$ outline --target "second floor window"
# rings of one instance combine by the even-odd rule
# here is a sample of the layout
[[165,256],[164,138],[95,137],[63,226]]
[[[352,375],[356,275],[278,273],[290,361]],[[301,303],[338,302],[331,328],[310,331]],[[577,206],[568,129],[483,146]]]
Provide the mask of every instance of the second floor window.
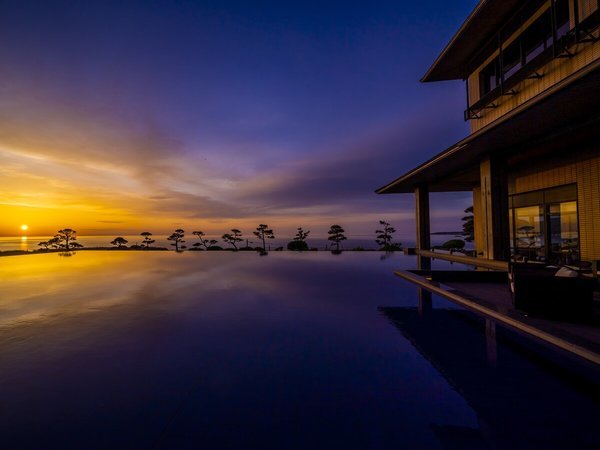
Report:
[[520,39],[524,54],[525,63],[529,62],[539,55],[552,45],[553,41],[552,26],[551,16],[549,11],[547,11],[526,30]]
[[[547,50],[554,45],[554,36],[559,39],[570,31],[569,0],[554,0],[554,6],[555,20],[553,21],[551,9],[547,10],[542,14],[519,36],[502,50],[502,58],[496,56],[480,73],[480,93],[481,97],[493,91],[504,81],[509,79]],[[555,23],[555,28],[553,31],[553,23]]]
[[504,50],[502,59],[503,63],[502,71],[503,71],[504,80],[508,79],[518,71],[522,67],[523,63],[522,58],[521,43],[518,41],[508,47]]
[[500,85],[499,62],[499,58],[494,58],[494,60],[480,72],[480,95],[483,96],[491,91],[495,89]]

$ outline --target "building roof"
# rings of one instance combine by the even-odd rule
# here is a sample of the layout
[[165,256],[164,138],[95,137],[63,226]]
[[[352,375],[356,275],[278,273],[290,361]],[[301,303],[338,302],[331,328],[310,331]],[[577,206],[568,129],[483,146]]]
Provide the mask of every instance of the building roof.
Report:
[[600,134],[600,111],[597,106],[600,102],[600,60],[598,60],[516,108],[499,119],[474,133],[388,184],[376,190],[376,193],[411,193],[417,186],[427,185],[432,192],[457,191],[470,190],[479,180],[479,163],[484,157],[496,154],[519,154],[523,157],[533,149],[535,145],[543,146],[546,151],[568,144],[574,145],[576,139],[582,140],[589,139],[590,133]]
[[481,0],[465,21],[420,81],[424,82],[463,79],[468,76],[468,64],[486,43],[491,40],[498,30],[523,4],[523,0]]

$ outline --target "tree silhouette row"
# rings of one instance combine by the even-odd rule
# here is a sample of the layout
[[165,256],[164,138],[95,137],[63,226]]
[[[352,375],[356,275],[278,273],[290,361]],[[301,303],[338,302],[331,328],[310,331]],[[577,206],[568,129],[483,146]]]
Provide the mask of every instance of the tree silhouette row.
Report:
[[[259,251],[264,255],[267,251],[267,241],[275,238],[274,231],[266,224],[260,224],[251,234],[263,245],[252,248],[248,239],[244,239],[242,231],[234,228],[221,236],[222,241],[231,247],[232,251],[247,250]],[[77,232],[69,227],[58,231],[54,237],[47,241],[43,241],[38,244],[43,250],[59,249],[68,251],[84,247],[77,240]],[[393,234],[397,231],[388,222],[380,221],[381,229],[375,231],[376,235],[375,242],[379,245],[380,250],[393,251],[401,249],[401,243],[393,243]],[[151,232],[145,231],[139,234],[143,237],[141,244],[127,247],[129,241],[121,236],[116,237],[109,243],[119,249],[150,249],[152,244],[156,242]],[[199,240],[193,243],[191,250],[223,250],[216,239],[208,239],[206,233],[202,231],[193,231],[192,235]],[[331,249],[335,252],[340,252],[342,248],[342,242],[347,240],[344,228],[338,224],[334,224],[329,228],[327,240],[331,242]],[[298,226],[295,236],[287,245],[287,249],[293,251],[305,251],[310,249],[306,241],[311,231]],[[185,230],[177,229],[166,238],[178,253],[186,249]],[[240,244],[245,240],[247,244],[241,248]],[[284,249],[280,246],[277,250]]]

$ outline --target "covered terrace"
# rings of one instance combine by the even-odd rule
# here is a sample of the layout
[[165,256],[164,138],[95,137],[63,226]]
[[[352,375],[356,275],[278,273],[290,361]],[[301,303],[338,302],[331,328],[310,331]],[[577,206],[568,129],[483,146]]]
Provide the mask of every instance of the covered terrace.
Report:
[[600,136],[600,111],[597,107],[600,102],[600,60],[581,70],[487,126],[479,130],[393,181],[376,190],[377,194],[414,193],[416,201],[417,252],[421,257],[422,268],[428,268],[426,257],[431,257],[429,195],[433,192],[472,192],[474,206],[476,257],[445,256],[458,262],[490,268],[490,262],[502,269],[510,259],[509,198],[509,174],[517,168],[534,167],[549,158],[558,159],[572,157],[571,149],[576,148],[580,154],[597,152],[597,143]]

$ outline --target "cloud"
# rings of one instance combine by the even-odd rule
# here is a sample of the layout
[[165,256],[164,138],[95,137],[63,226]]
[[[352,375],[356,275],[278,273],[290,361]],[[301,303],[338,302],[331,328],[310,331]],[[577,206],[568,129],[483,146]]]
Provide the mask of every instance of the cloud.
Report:
[[[267,218],[289,224],[300,219],[320,223],[332,220],[373,221],[382,214],[404,220],[412,217],[412,196],[377,196],[374,190],[448,145],[449,136],[458,136],[453,123],[445,122],[432,126],[427,116],[416,117],[400,126],[394,123],[335,142],[325,139],[308,151],[284,149],[266,164],[263,155],[276,155],[276,144],[249,141],[244,147],[236,147],[237,156],[180,140],[151,114],[127,111],[111,100],[102,105],[62,101],[46,90],[27,89],[16,82],[0,104],[0,174],[0,202],[24,205],[86,211],[100,219],[95,222],[109,225],[130,224],[134,217],[163,223],[211,221],[219,223]],[[442,206],[449,211],[459,209],[465,201],[458,198]],[[221,146],[227,146],[228,138],[224,137]],[[232,158],[232,164],[225,164],[227,158]],[[234,137],[232,146],[240,143]]]
[[213,198],[219,193],[213,186],[222,184],[218,171],[195,162],[194,155],[189,155],[182,142],[174,138],[150,116],[133,118],[115,106],[93,107],[81,104],[66,104],[48,93],[34,90],[25,92],[14,88],[0,105],[0,169],[4,179],[0,181],[0,201],[5,197],[13,202],[20,198],[22,203],[38,206],[76,207],[85,204],[105,205],[142,214],[180,213],[193,216],[229,214],[236,209]]
[[[411,196],[379,196],[374,193],[375,189],[397,177],[418,163],[423,154],[434,154],[448,145],[448,135],[454,133],[442,124],[424,135],[419,127],[411,125],[398,129],[387,129],[336,149],[324,152],[327,156],[308,160],[285,163],[274,169],[241,183],[237,200],[268,209],[312,207],[319,206],[334,208],[340,205],[354,209],[398,208],[398,203],[406,204],[407,200],[413,202]],[[424,150],[415,156],[415,149]]]
[[234,218],[247,217],[252,215],[249,208],[216,200],[206,196],[172,190],[165,190],[159,194],[149,197],[143,208],[153,211],[160,211],[160,214],[171,215],[177,215],[181,217],[193,219],[218,218]]

